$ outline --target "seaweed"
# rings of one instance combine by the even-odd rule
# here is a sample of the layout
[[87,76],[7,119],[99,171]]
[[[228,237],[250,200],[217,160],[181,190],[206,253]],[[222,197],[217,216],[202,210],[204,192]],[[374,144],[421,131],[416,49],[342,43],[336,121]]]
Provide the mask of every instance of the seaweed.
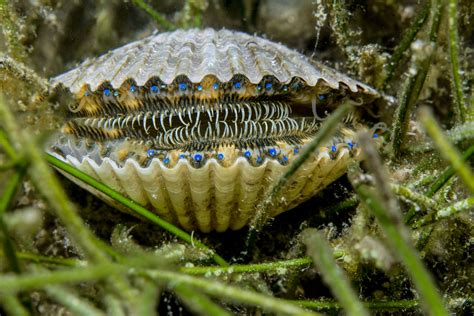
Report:
[[[47,77],[105,49],[152,32],[157,27],[164,30],[197,27],[228,27],[259,32],[260,20],[268,16],[259,11],[277,1],[198,1],[133,1],[129,3],[84,1],[68,6],[64,1],[10,2],[0,0],[2,36],[0,69],[0,314],[19,315],[56,315],[65,311],[77,315],[147,315],[185,310],[190,313],[216,315],[266,313],[308,315],[319,313],[376,314],[425,314],[469,313],[472,303],[465,276],[471,266],[472,214],[474,207],[474,178],[472,168],[474,148],[472,77],[472,27],[465,27],[472,18],[472,5],[469,1],[431,0],[418,3],[372,0],[360,4],[355,1],[310,1],[300,10],[323,10],[315,24],[318,39],[299,43],[298,49],[345,69],[376,86],[384,96],[399,93],[394,104],[381,102],[382,109],[375,119],[387,123],[391,127],[379,135],[379,149],[368,132],[361,131],[357,140],[366,153],[365,164],[351,164],[348,174],[309,202],[272,220],[267,219],[266,212],[293,174],[322,140],[335,131],[350,105],[343,106],[328,119],[306,154],[302,153],[261,204],[250,228],[241,231],[218,234],[187,233],[94,179],[43,152],[45,138],[60,124],[64,113],[60,90],[50,88]],[[136,218],[114,210],[57,175],[55,168],[88,184],[135,212]],[[34,210],[39,216],[32,218],[21,215],[24,208]],[[282,38],[278,28],[267,36]],[[252,21],[240,19],[243,11]],[[295,15],[295,27],[300,22]]]

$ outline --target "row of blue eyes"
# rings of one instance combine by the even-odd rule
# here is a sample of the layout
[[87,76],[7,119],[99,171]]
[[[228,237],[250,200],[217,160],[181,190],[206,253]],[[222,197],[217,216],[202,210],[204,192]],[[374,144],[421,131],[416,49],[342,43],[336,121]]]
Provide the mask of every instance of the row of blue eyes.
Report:
[[[202,154],[197,153],[193,157],[193,158],[196,162],[200,162],[203,158]],[[272,157],[276,156],[278,153],[276,149],[272,148],[268,150],[268,152]],[[153,157],[156,153],[157,152],[153,149],[149,149],[147,152],[148,157]],[[247,151],[243,154],[246,158],[250,158],[252,157],[252,153],[251,151]],[[225,157],[223,153],[218,153],[217,158],[219,160],[223,160]],[[347,143],[347,144],[350,149],[353,149],[354,145],[355,144],[351,141]],[[337,150],[337,148],[334,144],[331,148],[331,150],[334,154]],[[170,159],[167,157],[162,161],[166,164],[170,163]],[[257,157],[257,162],[260,162],[264,159],[260,156]],[[299,152],[299,148],[295,148],[294,150],[294,154],[298,154]],[[186,158],[186,155],[183,154],[178,157],[182,159]],[[377,138],[379,137],[377,133],[373,134],[373,138]],[[288,156],[283,156],[283,160],[286,161],[288,160]]]
[[[180,91],[185,91],[188,89],[188,85],[185,83],[179,83],[178,87]],[[158,86],[154,85],[150,87],[150,91],[153,93],[158,93],[160,90]],[[237,82],[235,83],[234,84],[234,88],[238,90],[242,88],[242,84],[241,82]],[[265,85],[265,89],[270,91],[273,87],[273,83],[266,83]],[[104,93],[105,96],[109,96],[113,93],[110,89],[104,89],[103,93]],[[133,93],[137,91],[137,87],[133,85],[132,85],[129,90]],[[215,83],[214,82],[213,87],[214,91],[219,89],[219,83]],[[320,95],[319,97],[320,101],[326,99],[326,95]],[[288,91],[288,86],[284,85],[282,88],[283,91],[286,92]],[[198,85],[197,88],[198,91],[202,91],[203,89],[202,85]],[[257,85],[257,90],[261,91],[263,87],[261,85]],[[118,96],[119,95],[119,91],[114,91],[114,96]],[[87,92],[86,91],[85,96],[87,96],[91,93]]]

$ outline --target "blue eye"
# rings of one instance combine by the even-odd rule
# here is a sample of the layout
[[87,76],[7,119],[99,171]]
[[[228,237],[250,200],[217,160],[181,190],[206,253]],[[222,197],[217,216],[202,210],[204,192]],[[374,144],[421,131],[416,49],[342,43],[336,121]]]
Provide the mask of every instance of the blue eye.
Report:
[[169,164],[170,162],[170,160],[167,156],[163,161],[164,164]]
[[299,153],[299,149],[298,148],[294,148],[294,154],[298,154]]
[[151,149],[147,150],[147,156],[149,157],[153,157],[155,155],[156,151],[154,149]]
[[262,90],[262,87],[259,83],[256,87],[257,90],[260,91]]
[[158,86],[154,85],[152,86],[151,86],[150,90],[152,91],[150,92],[157,93],[159,92],[159,90]]
[[252,155],[253,154],[249,151],[246,151],[244,154],[244,155],[246,158],[250,158]]
[[224,158],[224,154],[223,153],[219,153],[217,156],[218,160],[223,160]]
[[119,96],[119,92],[118,91],[114,91],[114,96],[117,97]]
[[84,94],[84,96],[87,96],[85,97],[90,96],[90,92],[88,91],[87,90]]
[[376,133],[374,133],[373,135],[373,139],[374,137],[375,139],[379,137],[380,136]]
[[286,85],[285,84],[282,88],[283,91],[286,92],[288,91],[288,86]]
[[204,157],[200,154],[195,154],[194,156],[194,160],[198,162],[200,162],[203,158]]
[[241,89],[242,86],[241,82],[236,82],[234,85],[235,89]]
[[202,91],[203,89],[202,85],[198,85],[197,88],[198,91]]
[[258,156],[256,160],[258,162],[256,163],[261,163],[263,160],[264,159],[260,156]]
[[218,90],[219,88],[219,82],[218,84],[217,82],[213,84],[213,88],[214,90]]
[[104,89],[103,93],[104,93],[105,96],[110,96],[111,92],[110,89]]
[[185,83],[180,83],[179,86],[179,90],[184,91],[187,89],[187,84]]
[[130,88],[130,92],[134,93],[135,91],[136,93],[136,86],[132,85]]
[[179,159],[185,159],[186,157],[186,155],[184,154],[180,154],[179,157]]
[[273,149],[269,149],[269,153],[272,157],[277,155],[277,153],[276,149],[272,148]]
[[283,159],[285,162],[288,161],[288,157],[287,156],[283,156]]
[[337,148],[334,144],[331,148],[332,152],[336,152],[337,150]]
[[319,101],[325,101],[327,99],[327,95],[323,94],[321,95],[319,95]]
[[267,90],[271,90],[273,85],[271,85],[273,84],[269,82],[265,84],[266,91]]
[[354,143],[353,145],[352,141],[350,141],[346,144],[348,145],[350,149],[353,149]]

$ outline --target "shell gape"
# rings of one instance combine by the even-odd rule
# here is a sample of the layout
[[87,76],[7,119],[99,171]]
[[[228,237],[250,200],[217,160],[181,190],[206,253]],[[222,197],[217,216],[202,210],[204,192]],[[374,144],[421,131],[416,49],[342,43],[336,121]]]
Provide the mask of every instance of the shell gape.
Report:
[[320,87],[308,87],[300,78],[294,78],[288,83],[281,83],[273,77],[265,77],[259,84],[252,84],[244,76],[236,76],[229,82],[219,82],[216,78],[208,77],[198,83],[193,83],[183,77],[168,85],[155,78],[142,87],[129,80],[117,90],[106,84],[95,91],[89,91],[86,86],[77,97],[78,103],[70,108],[74,114],[72,119],[63,128],[64,133],[99,145],[105,148],[104,156],[117,155],[127,157],[132,153],[142,157],[139,161],[146,163],[146,158],[163,157],[173,165],[183,155],[198,155],[196,159],[213,156],[218,159],[243,157],[254,158],[253,163],[259,164],[267,155],[284,163],[288,160],[288,154],[317,132],[320,124],[320,118],[312,113],[311,107],[303,103],[304,97],[319,92],[318,98],[327,110],[345,96],[341,93],[320,93],[326,89]]

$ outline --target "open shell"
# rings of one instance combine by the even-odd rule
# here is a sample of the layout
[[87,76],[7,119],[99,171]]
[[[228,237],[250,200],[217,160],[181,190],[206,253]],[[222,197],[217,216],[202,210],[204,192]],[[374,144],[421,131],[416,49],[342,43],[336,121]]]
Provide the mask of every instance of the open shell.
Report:
[[[253,85],[270,76],[282,83],[289,83],[295,78],[301,79],[310,88],[322,83],[324,87],[337,90],[344,89],[369,102],[378,96],[376,91],[364,84],[349,78],[321,64],[311,64],[306,57],[277,43],[262,38],[228,30],[200,30],[183,30],[155,35],[111,51],[95,59],[86,61],[77,68],[52,79],[53,85],[61,85],[76,95],[89,91],[96,91],[106,84],[115,89],[120,89],[128,80],[132,80],[139,86],[144,86],[152,78],[159,78],[164,84],[172,84],[177,77],[184,76],[194,83],[198,83],[211,75],[222,82],[230,82],[236,75],[243,76]],[[248,223],[255,211],[255,207],[283,173],[289,165],[274,159],[266,159],[257,167],[243,157],[235,157],[230,163],[224,164],[214,158],[207,159],[203,165],[195,166],[185,159],[177,159],[171,166],[154,157],[146,166],[132,158],[119,161],[110,156],[84,149],[81,140],[70,140],[55,143],[50,150],[54,155],[83,171],[144,206],[153,209],[161,216],[187,230],[220,231],[240,229]],[[353,131],[346,131],[338,143],[329,143],[317,151],[296,173],[272,209],[270,216],[274,216],[295,206],[308,199],[343,174],[350,159],[360,158],[360,149],[352,146]],[[102,195],[92,189],[87,189],[105,199]],[[310,140],[306,139],[301,147]]]

